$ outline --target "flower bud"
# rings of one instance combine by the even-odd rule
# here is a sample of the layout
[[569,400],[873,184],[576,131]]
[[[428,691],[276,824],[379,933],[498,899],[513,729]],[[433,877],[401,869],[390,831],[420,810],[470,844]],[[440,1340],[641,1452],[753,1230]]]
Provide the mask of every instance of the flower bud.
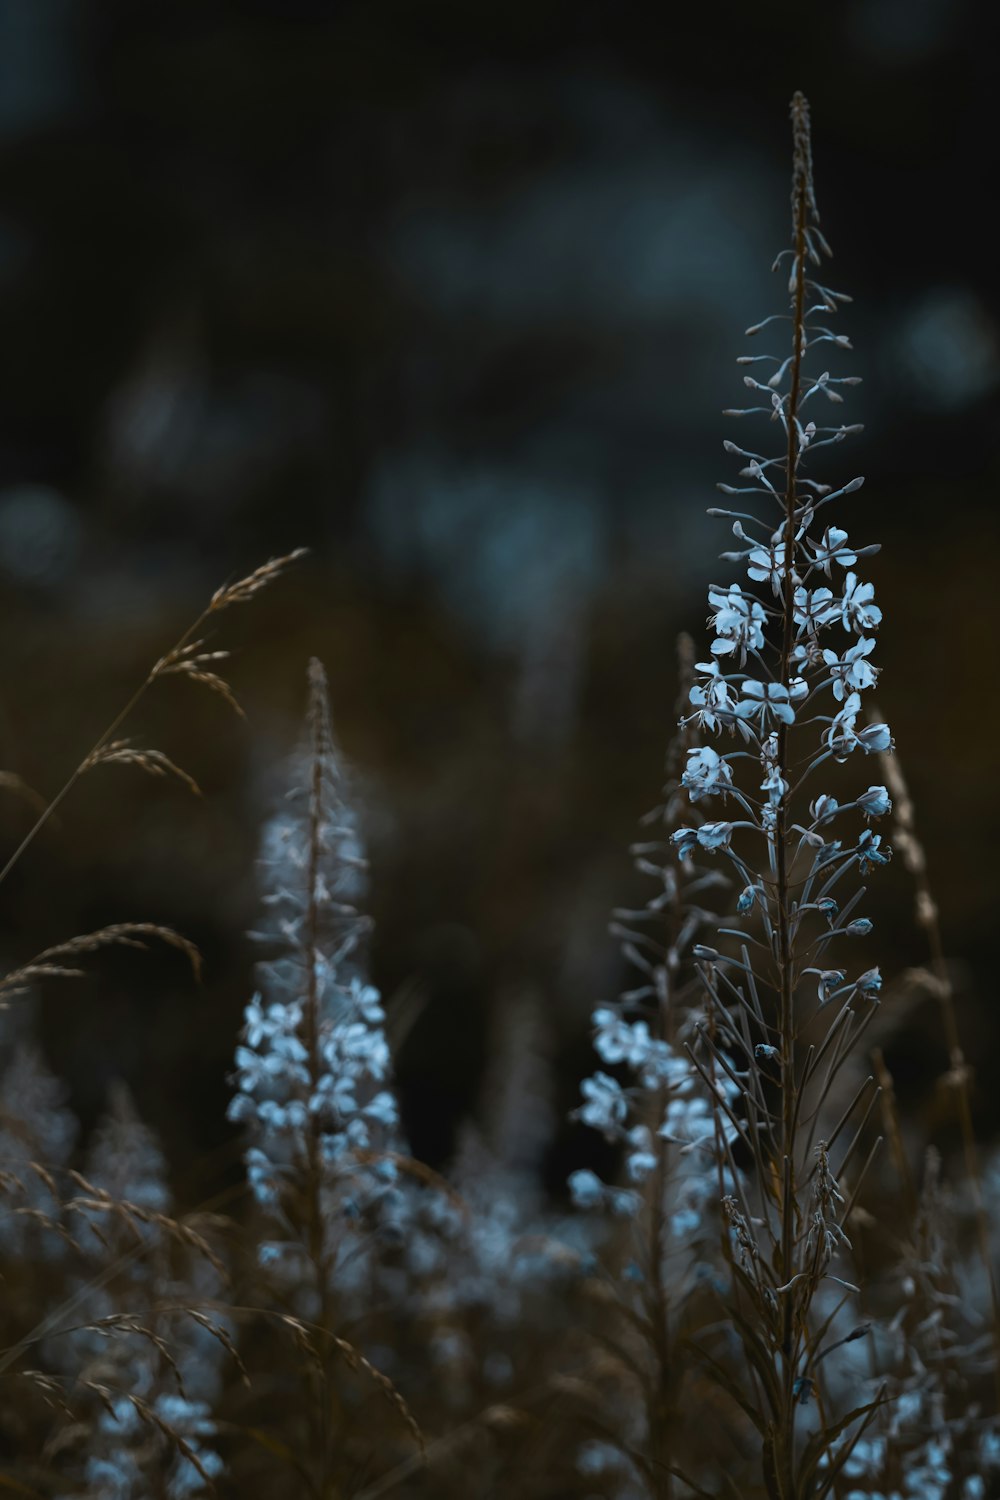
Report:
[[870,786],[867,791],[858,798],[858,804],[867,818],[880,818],[891,811],[892,803],[887,790],[885,786]]

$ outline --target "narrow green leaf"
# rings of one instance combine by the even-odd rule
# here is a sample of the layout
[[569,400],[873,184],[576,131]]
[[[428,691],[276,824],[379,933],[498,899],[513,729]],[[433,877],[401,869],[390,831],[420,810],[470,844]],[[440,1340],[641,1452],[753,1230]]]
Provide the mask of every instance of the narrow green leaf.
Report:
[[743,1313],[732,1304],[723,1304],[738,1331],[748,1360],[760,1377],[773,1417],[777,1416],[781,1408],[781,1396],[779,1383],[773,1360],[763,1340]]
[[817,1499],[828,1493],[841,1469],[880,1407],[885,1404],[884,1387],[871,1401],[855,1408],[821,1432],[814,1434],[805,1447],[799,1473],[799,1486],[807,1494],[817,1475],[820,1461],[823,1455],[844,1431],[855,1421],[861,1420],[861,1424],[850,1443],[832,1457],[828,1470],[820,1482],[822,1486],[817,1492]]
[[764,1419],[740,1389],[737,1383],[724,1367],[703,1349],[695,1345],[690,1344],[693,1353],[708,1365],[708,1372],[717,1383],[743,1411],[763,1437],[765,1430]]
[[776,1462],[773,1428],[769,1428],[764,1435],[762,1451],[762,1473],[769,1500],[784,1500],[779,1479]]

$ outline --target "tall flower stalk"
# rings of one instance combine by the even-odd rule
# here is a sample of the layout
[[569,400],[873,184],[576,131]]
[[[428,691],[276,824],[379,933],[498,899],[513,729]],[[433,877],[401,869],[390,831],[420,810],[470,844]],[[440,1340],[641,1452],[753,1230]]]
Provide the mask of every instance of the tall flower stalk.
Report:
[[239,1089],[229,1108],[230,1118],[249,1125],[252,1139],[246,1155],[250,1187],[276,1234],[262,1249],[262,1262],[273,1267],[302,1260],[293,1278],[310,1289],[310,1314],[329,1327],[332,1289],[350,1232],[370,1198],[382,1196],[395,1175],[392,1162],[377,1155],[395,1142],[396,1103],[385,1083],[390,1065],[379,995],[363,978],[363,949],[372,923],[357,909],[366,867],[331,730],[325,674],[319,662],[311,663],[306,748],[294,761],[292,787],[285,804],[267,826],[262,860],[267,920],[258,936],[270,945],[273,955],[259,967],[260,992],[247,1007],[235,1079]]
[[[712,1113],[712,1090],[736,1095],[726,1076],[711,1080],[697,1033],[699,938],[716,925],[717,892],[730,882],[708,863],[676,865],[670,837],[683,824],[702,820],[681,777],[695,739],[690,725],[682,720],[668,748],[662,803],[643,819],[645,837],[631,848],[637,871],[656,882],[654,892],[640,909],[616,909],[612,926],[630,970],[630,985],[613,1004],[601,1004],[593,1014],[595,1048],[602,1066],[581,1084],[584,1101],[575,1116],[622,1149],[628,1187],[606,1184],[589,1168],[572,1172],[568,1185],[576,1206],[601,1212],[620,1227],[603,1251],[601,1293],[612,1287],[617,1311],[615,1342],[620,1352],[622,1401],[606,1426],[606,1440],[587,1444],[577,1459],[583,1474],[618,1475],[634,1472],[650,1500],[673,1500],[677,1470],[673,1466],[685,1364],[679,1356],[683,1336],[692,1325],[707,1247],[717,1234],[718,1202],[732,1184],[717,1151],[717,1132],[728,1128]],[[694,674],[694,643],[684,634],[678,642],[681,693],[678,712],[686,708]],[[693,1043],[698,1049],[702,1071],[685,1049]]]
[[250,1140],[245,1156],[249,1183],[267,1229],[257,1257],[284,1326],[297,1330],[306,1344],[315,1392],[307,1433],[311,1493],[326,1496],[335,1493],[335,1471],[348,1445],[348,1419],[335,1400],[334,1367],[343,1366],[366,1377],[386,1396],[414,1435],[418,1432],[399,1394],[342,1334],[369,1306],[386,1240],[394,1238],[404,1205],[398,1185],[401,1140],[380,996],[365,978],[365,948],[372,922],[359,909],[366,868],[343,766],[333,739],[325,674],[319,661],[310,664],[305,746],[292,762],[289,795],[265,829],[263,860],[264,939],[272,956],[258,968],[260,991],[246,1008],[229,1117],[247,1126]]
[[[771,452],[727,441],[726,450],[741,462],[740,484],[720,486],[734,507],[710,512],[728,520],[740,546],[722,558],[745,569],[748,580],[710,588],[711,660],[699,665],[685,723],[716,739],[727,735],[739,748],[721,753],[708,743],[691,748],[682,780],[694,803],[721,803],[718,819],[674,831],[672,840],[682,862],[705,850],[731,863],[741,890],[734,920],[721,928],[717,946],[697,949],[712,1076],[727,1078],[735,1091],[712,1090],[721,1125],[717,1138],[735,1185],[725,1199],[733,1317],[751,1373],[751,1389],[741,1387],[705,1352],[760,1435],[764,1484],[773,1500],[828,1494],[851,1450],[849,1441],[828,1456],[842,1422],[824,1408],[821,1362],[829,1319],[818,1317],[813,1300],[826,1282],[851,1292],[838,1263],[850,1246],[845,1226],[860,1185],[863,1127],[876,1093],[869,1077],[837,1119],[829,1108],[837,1073],[870,1019],[882,984],[877,967],[854,970],[854,941],[868,936],[872,923],[856,912],[864,887],[848,892],[848,881],[887,863],[891,851],[868,825],[891,810],[884,785],[854,786],[843,803],[817,785],[817,773],[891,749],[888,726],[864,722],[861,697],[877,680],[871,658],[881,617],[872,588],[854,569],[878,547],[852,545],[827,508],[861,488],[861,477],[833,485],[811,476],[813,455],[838,445],[858,427],[823,421],[826,407],[838,408],[857,377],[830,374],[825,358],[852,346],[830,323],[848,298],[820,280],[829,248],[821,230],[814,188],[808,103],[799,93],[793,99],[792,241],[774,265],[789,268],[788,309],[748,329],[748,335],[786,333],[778,352],[743,357],[752,406],[726,414],[778,430]],[[876,1409],[877,1399],[858,1409],[848,1426],[856,1440]]]

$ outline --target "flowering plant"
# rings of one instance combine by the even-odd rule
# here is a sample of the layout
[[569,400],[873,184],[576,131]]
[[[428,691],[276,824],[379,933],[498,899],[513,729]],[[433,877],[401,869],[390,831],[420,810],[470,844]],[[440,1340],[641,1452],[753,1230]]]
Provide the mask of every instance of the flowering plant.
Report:
[[[779,436],[774,448],[726,441],[725,449],[740,462],[740,483],[720,485],[731,504],[710,513],[730,522],[738,547],[722,556],[745,576],[709,588],[709,659],[696,663],[680,723],[682,763],[666,831],[680,870],[666,875],[662,908],[670,935],[659,966],[632,947],[654,982],[595,1013],[597,1051],[605,1063],[629,1065],[637,1081],[631,1090],[603,1071],[586,1081],[580,1119],[624,1143],[630,1182],[659,1177],[651,1223],[664,1216],[663,1187],[678,1180],[654,1147],[656,1137],[685,1153],[702,1151],[708,1162],[686,1183],[683,1207],[666,1216],[667,1235],[695,1231],[713,1202],[721,1207],[729,1282],[727,1308],[751,1374],[751,1391],[732,1378],[721,1350],[701,1355],[758,1430],[765,1487],[774,1498],[826,1493],[879,1406],[879,1396],[819,1432],[808,1409],[820,1390],[829,1323],[817,1314],[818,1295],[831,1285],[851,1295],[842,1260],[850,1245],[845,1227],[865,1169],[855,1173],[849,1193],[839,1185],[853,1171],[876,1092],[868,1078],[836,1119],[829,1118],[836,1077],[879,1004],[880,971],[855,960],[853,944],[873,927],[857,910],[865,888],[848,889],[848,881],[886,864],[892,851],[869,825],[892,810],[886,787],[868,781],[840,801],[816,783],[821,769],[886,753],[893,745],[887,725],[863,719],[862,696],[876,681],[874,588],[854,571],[878,546],[853,544],[828,508],[862,488],[859,476],[832,485],[812,475],[812,458],[860,429],[825,417],[857,379],[825,369],[826,356],[852,346],[830,323],[847,298],[820,279],[829,248],[818,224],[807,101],[798,93],[791,104],[794,149],[791,244],[774,263],[788,269],[789,308],[748,329],[749,336],[785,331],[784,350],[741,358],[753,404],[727,416],[764,423]],[[706,857],[728,866],[737,894],[733,918],[714,917],[692,899]],[[636,1189],[606,1189],[584,1170],[570,1184],[577,1202],[642,1214]],[[685,995],[686,1011],[667,1019],[682,960],[695,970],[700,1001]],[[626,1014],[652,999],[659,1019],[657,1035]],[[630,1112],[639,1091],[646,1094],[642,1119]]]

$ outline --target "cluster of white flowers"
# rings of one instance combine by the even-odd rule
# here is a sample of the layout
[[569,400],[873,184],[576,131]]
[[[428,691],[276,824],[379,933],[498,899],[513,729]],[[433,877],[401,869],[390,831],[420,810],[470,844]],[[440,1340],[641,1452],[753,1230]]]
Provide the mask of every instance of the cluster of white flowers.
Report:
[[[751,584],[767,578],[777,599],[789,591],[795,635],[787,653],[786,672],[776,676],[765,659],[768,626],[782,619],[783,607],[758,597],[747,585],[734,582],[725,589],[710,587],[709,598],[716,637],[711,646],[713,660],[696,665],[701,678],[691,688],[692,722],[713,734],[727,728],[758,749],[774,725],[792,725],[806,713],[811,724],[843,722],[860,714],[860,694],[875,684],[878,671],[869,662],[881,613],[874,603],[874,588],[849,569],[859,558],[878,551],[875,545],[847,551],[847,533],[837,528],[828,528],[819,543],[808,534],[819,508],[860,488],[860,478],[831,493],[826,486],[799,479],[805,493],[798,498],[792,534],[784,522],[773,535],[767,556],[775,560],[766,572],[761,569],[762,548],[752,544],[725,556],[745,563]],[[767,470],[784,463],[729,444],[726,448],[749,461],[742,473],[756,482],[738,490],[722,485],[727,492],[758,495],[783,508],[785,501],[768,478]],[[842,426],[819,428],[812,421],[800,428],[802,453],[837,441],[853,429]],[[889,748],[889,731],[880,724],[855,741],[835,736],[840,755],[859,748],[868,753]],[[748,540],[744,524],[763,524],[748,513],[714,509],[713,514],[731,517],[737,538]],[[842,649],[823,645],[820,633],[838,628],[857,640]],[[826,687],[844,707],[825,719],[817,710],[817,699]],[[718,658],[738,653],[741,669],[750,656],[755,670],[723,672]],[[691,750],[689,770],[697,786],[706,751],[701,747]],[[772,391],[773,411],[783,422],[789,396]],[[811,587],[818,573],[830,578],[838,587]],[[810,393],[800,398],[799,410]]]
[[370,1149],[376,1127],[392,1130],[399,1121],[395,1096],[384,1084],[389,1077],[389,1053],[383,1030],[384,1014],[377,991],[354,976],[347,986],[335,986],[335,1005],[330,1007],[326,984],[316,990],[324,1013],[317,1027],[316,1052],[322,1066],[313,1077],[303,1036],[303,1002],[298,998],[265,1002],[258,993],[246,1007],[243,1040],[236,1053],[236,1093],[229,1107],[229,1119],[258,1127],[261,1144],[249,1148],[247,1158],[252,1188],[259,1203],[276,1204],[287,1155],[305,1152],[305,1134],[314,1126],[322,1159],[331,1164],[350,1149]]
[[[85,1449],[81,1462],[88,1493],[98,1500],[143,1500],[160,1480],[167,1500],[209,1494],[211,1480],[222,1475],[225,1466],[215,1447],[218,1429],[212,1412],[221,1392],[225,1354],[222,1342],[199,1318],[210,1308],[210,1322],[231,1337],[234,1329],[217,1312],[221,1288],[218,1270],[201,1254],[179,1255],[161,1216],[172,1210],[166,1165],[156,1134],[139,1118],[129,1092],[119,1084],[111,1092],[111,1108],[96,1130],[87,1153],[86,1180],[113,1205],[124,1206],[125,1221],[114,1212],[83,1211],[92,1234],[79,1237],[92,1258],[89,1269],[109,1264],[118,1275],[89,1274],[76,1295],[87,1315],[62,1354],[69,1370],[81,1368],[108,1391],[107,1402],[96,1406],[90,1424],[81,1428]],[[129,1325],[157,1323],[164,1338],[163,1347]],[[160,1305],[174,1310],[168,1321],[156,1309]]]
[[[674,1238],[686,1239],[702,1227],[702,1210],[708,1201],[718,1196],[719,1174],[714,1162],[720,1137],[731,1142],[736,1132],[726,1112],[712,1106],[712,1091],[686,1052],[652,1035],[647,1019],[628,1020],[622,1005],[597,1007],[593,1015],[595,1051],[605,1065],[627,1069],[631,1080],[624,1084],[614,1075],[599,1069],[580,1083],[583,1102],[574,1114],[581,1122],[622,1147],[628,1187],[608,1185],[591,1169],[579,1168],[570,1175],[568,1184],[574,1204],[581,1209],[603,1209],[618,1217],[632,1217],[640,1211],[644,1199],[637,1189],[653,1176],[661,1159],[653,1135],[677,1147],[671,1167],[666,1221]],[[735,1081],[721,1074],[712,1085],[719,1100],[732,1100],[738,1091]]]
[[380,996],[364,975],[364,944],[371,925],[358,909],[365,867],[346,781],[332,738],[325,678],[318,663],[311,664],[308,744],[291,765],[292,791],[265,829],[262,862],[266,922],[258,936],[273,952],[259,967],[260,991],[248,1004],[236,1057],[235,1093],[227,1113],[248,1130],[247,1175],[255,1198],[274,1225],[275,1235],[260,1246],[261,1263],[299,1277],[307,1245],[291,1210],[307,1181],[323,1208],[324,1264],[332,1266],[347,1227],[377,1208],[384,1229],[398,1213],[398,1109],[390,1083],[390,1060]]
[[[701,850],[730,860],[744,892],[737,912],[759,914],[771,945],[779,922],[774,888],[779,840],[794,840],[790,858],[810,857],[791,917],[791,943],[809,913],[820,913],[827,928],[814,945],[819,953],[844,930],[857,937],[867,930],[831,899],[829,891],[852,866],[864,874],[891,856],[879,835],[864,827],[853,839],[830,841],[825,831],[834,820],[854,810],[870,821],[892,811],[887,788],[874,784],[845,804],[828,795],[813,795],[807,817],[796,811],[799,793],[823,763],[890,751],[892,738],[885,723],[863,721],[862,697],[878,680],[872,658],[882,611],[874,604],[874,588],[854,571],[857,562],[878,550],[875,545],[852,546],[842,527],[816,523],[830,503],[860,489],[861,478],[834,489],[801,476],[803,456],[840,441],[854,428],[819,425],[806,417],[812,400],[839,400],[838,383],[825,373],[795,391],[782,388],[789,362],[766,385],[747,375],[748,386],[766,394],[768,404],[736,415],[766,412],[782,426],[787,450],[795,453],[794,485],[789,493],[787,451],[775,459],[729,442],[726,449],[743,461],[743,486],[720,486],[730,495],[748,496],[787,514],[777,527],[744,509],[712,511],[729,519],[741,547],[723,556],[744,565],[748,580],[710,588],[711,659],[698,663],[683,724],[715,738],[726,731],[740,746],[729,753],[706,743],[690,746],[681,780],[693,805],[717,799],[730,815],[673,830],[671,843],[684,862]],[[817,306],[806,311],[803,353],[830,336],[810,323],[817,310],[833,311],[838,295],[809,279],[808,292]],[[870,970],[836,994],[878,995],[878,970]],[[787,740],[793,729],[812,739],[795,751],[793,776]],[[748,761],[760,764],[760,780],[736,775]]]
[[[720,1172],[717,1161],[720,1142],[731,1143],[736,1133],[728,1111],[720,1107],[739,1093],[736,1080],[719,1070],[699,1070],[689,1046],[697,1033],[681,997],[679,975],[683,958],[689,961],[700,951],[694,939],[708,916],[697,903],[700,892],[719,883],[711,876],[656,862],[667,857],[670,844],[635,845],[636,867],[660,881],[661,888],[642,912],[617,913],[625,954],[646,982],[628,991],[616,1004],[600,1005],[593,1013],[593,1046],[603,1066],[581,1082],[582,1100],[574,1117],[622,1149],[625,1185],[605,1183],[592,1168],[579,1168],[567,1179],[571,1197],[577,1208],[602,1211],[617,1219],[639,1218],[645,1204],[664,1221],[668,1254],[704,1238],[706,1206],[719,1198]],[[732,785],[731,767],[712,747],[691,749],[683,775],[668,786],[665,806],[655,815],[672,828],[681,810],[712,794],[725,796]],[[715,849],[722,824],[703,823],[690,830],[693,848]],[[743,632],[741,611],[723,594],[715,602],[727,630]],[[649,924],[662,929],[665,909],[672,912],[675,929],[665,949],[649,934]],[[760,616],[748,613],[751,635]],[[667,761],[676,760],[681,745],[674,745]],[[722,1167],[721,1182],[729,1182],[729,1167]]]

